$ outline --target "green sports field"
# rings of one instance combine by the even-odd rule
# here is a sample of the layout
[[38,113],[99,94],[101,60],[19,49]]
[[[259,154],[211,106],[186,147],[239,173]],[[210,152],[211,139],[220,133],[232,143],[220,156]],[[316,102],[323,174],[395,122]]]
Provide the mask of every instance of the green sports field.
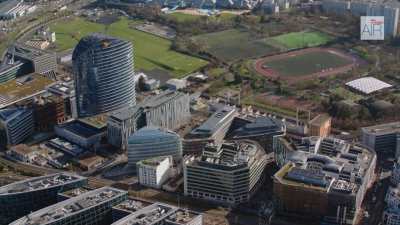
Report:
[[294,32],[277,36],[273,37],[268,40],[273,44],[281,46],[287,49],[294,49],[319,46],[325,44],[333,39],[332,37],[326,34],[318,32],[314,32],[305,31],[301,32]]
[[310,52],[302,54],[296,55],[291,56],[266,62],[264,65],[273,70],[279,73],[279,75],[288,77],[293,76],[301,76],[313,74],[319,72],[323,70],[345,66],[352,62],[347,59],[339,56],[335,54],[324,51],[318,51],[314,52]]
[[64,21],[61,21],[51,25],[51,29],[56,33],[56,42],[58,51],[62,51],[73,48],[77,43],[79,39],[93,32],[100,32],[127,40],[132,41],[134,46],[135,64],[136,69],[147,71],[160,70],[165,72],[175,77],[180,77],[197,70],[207,64],[207,61],[194,57],[186,55],[170,50],[171,41],[149,34],[136,30],[132,28],[133,25],[141,22],[142,21],[133,21],[126,18],[122,18],[118,21],[106,27],[106,25],[90,22],[82,18],[75,18]]
[[214,56],[226,62],[230,62],[235,61],[240,59],[255,58],[263,56],[272,53],[277,52],[277,49],[271,46],[262,38],[254,38],[249,32],[236,29],[232,29],[219,32],[204,34],[193,37],[193,40],[206,45],[206,50]]

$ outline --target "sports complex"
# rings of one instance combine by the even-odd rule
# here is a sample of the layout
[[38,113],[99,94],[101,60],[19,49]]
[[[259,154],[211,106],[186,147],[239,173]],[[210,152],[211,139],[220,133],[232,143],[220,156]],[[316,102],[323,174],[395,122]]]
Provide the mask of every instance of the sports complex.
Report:
[[287,52],[287,53],[270,56],[259,59],[254,62],[254,69],[260,74],[268,78],[285,80],[290,83],[300,80],[322,77],[344,73],[363,63],[358,57],[343,52],[337,49],[327,48],[308,48],[305,49]]

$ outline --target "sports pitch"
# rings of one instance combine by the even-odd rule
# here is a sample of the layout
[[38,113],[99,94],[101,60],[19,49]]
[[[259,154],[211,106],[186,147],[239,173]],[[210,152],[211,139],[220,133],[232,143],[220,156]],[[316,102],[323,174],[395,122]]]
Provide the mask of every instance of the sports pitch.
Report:
[[314,76],[318,77],[323,76],[332,75],[348,71],[359,64],[360,62],[354,57],[341,52],[335,49],[312,48],[308,49],[300,50],[264,58],[256,61],[255,66],[256,71],[265,76],[275,78],[281,78],[289,80],[295,80],[314,77]]
[[206,46],[206,50],[214,56],[221,60],[225,62],[230,62],[242,59],[251,58],[255,58],[274,53],[278,52],[278,50],[267,43],[265,38],[254,38],[249,32],[236,29],[232,29],[219,32],[204,34],[193,37],[194,41],[204,44]]
[[304,31],[300,32],[294,32],[286,34],[276,36],[269,39],[270,42],[287,49],[295,49],[309,47],[314,47],[319,46],[325,44],[333,39],[332,37],[326,34],[318,32]]
[[56,33],[57,40],[56,41],[58,51],[62,51],[74,48],[79,39],[94,32],[100,32],[123,39],[131,41],[134,47],[134,52],[135,68],[146,71],[152,71],[154,70],[163,71],[175,77],[182,77],[190,73],[195,71],[209,63],[207,61],[194,57],[179,53],[170,49],[172,43],[168,40],[143,32],[137,30],[132,28],[135,24],[141,23],[141,21],[134,21],[126,18],[122,18],[118,21],[108,26],[101,24],[90,22],[82,18],[72,18],[72,19],[61,21],[51,25],[51,29]]

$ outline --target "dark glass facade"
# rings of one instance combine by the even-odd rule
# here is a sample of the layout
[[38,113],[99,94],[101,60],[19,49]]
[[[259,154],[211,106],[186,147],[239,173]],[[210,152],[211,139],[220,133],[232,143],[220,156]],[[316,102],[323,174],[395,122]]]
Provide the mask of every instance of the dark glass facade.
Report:
[[107,36],[100,34],[94,34],[89,36],[82,38],[74,50],[72,58],[73,64],[73,70],[75,77],[75,85],[77,108],[79,117],[83,117],[92,116],[97,114],[112,111],[124,107],[136,104],[134,73],[133,54],[133,47],[130,42]]

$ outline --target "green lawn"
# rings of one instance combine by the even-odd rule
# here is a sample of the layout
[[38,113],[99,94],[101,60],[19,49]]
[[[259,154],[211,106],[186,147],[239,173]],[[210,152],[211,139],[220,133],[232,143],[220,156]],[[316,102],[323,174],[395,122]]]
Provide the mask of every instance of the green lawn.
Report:
[[198,58],[186,55],[170,50],[171,41],[143,32],[131,28],[134,23],[138,23],[141,21],[134,21],[124,18],[112,24],[106,29],[105,25],[89,22],[82,18],[75,18],[71,20],[59,22],[51,26],[51,29],[56,32],[58,49],[60,51],[73,48],[77,44],[77,40],[73,38],[74,36],[78,39],[93,32],[104,32],[109,35],[132,41],[134,46],[135,66],[138,69],[146,71],[157,70],[162,70],[176,77],[180,77],[197,70],[201,67],[206,65],[208,62]]
[[195,20],[206,17],[211,20],[217,19],[224,20],[233,20],[236,16],[235,14],[227,13],[221,13],[217,15],[208,16],[204,15],[194,15],[181,12],[172,12],[174,13],[165,14],[164,16],[171,19],[175,20],[178,22],[194,21]]
[[350,64],[350,61],[335,54],[323,51],[319,51],[317,52],[310,52],[303,54],[297,55],[293,55],[289,57],[270,61],[265,64],[267,67],[276,71],[282,76],[301,76],[316,73],[327,69],[344,66]]
[[255,58],[263,56],[277,51],[278,50],[271,46],[262,38],[254,38],[252,34],[246,31],[236,29],[232,29],[219,32],[204,34],[193,37],[195,41],[205,44],[206,50],[216,57],[226,62],[230,62],[242,59]]
[[333,39],[332,37],[326,34],[318,32],[312,32],[305,31],[301,32],[294,32],[277,36],[270,38],[269,40],[287,49],[294,49],[308,47],[312,47],[319,46],[325,44]]

